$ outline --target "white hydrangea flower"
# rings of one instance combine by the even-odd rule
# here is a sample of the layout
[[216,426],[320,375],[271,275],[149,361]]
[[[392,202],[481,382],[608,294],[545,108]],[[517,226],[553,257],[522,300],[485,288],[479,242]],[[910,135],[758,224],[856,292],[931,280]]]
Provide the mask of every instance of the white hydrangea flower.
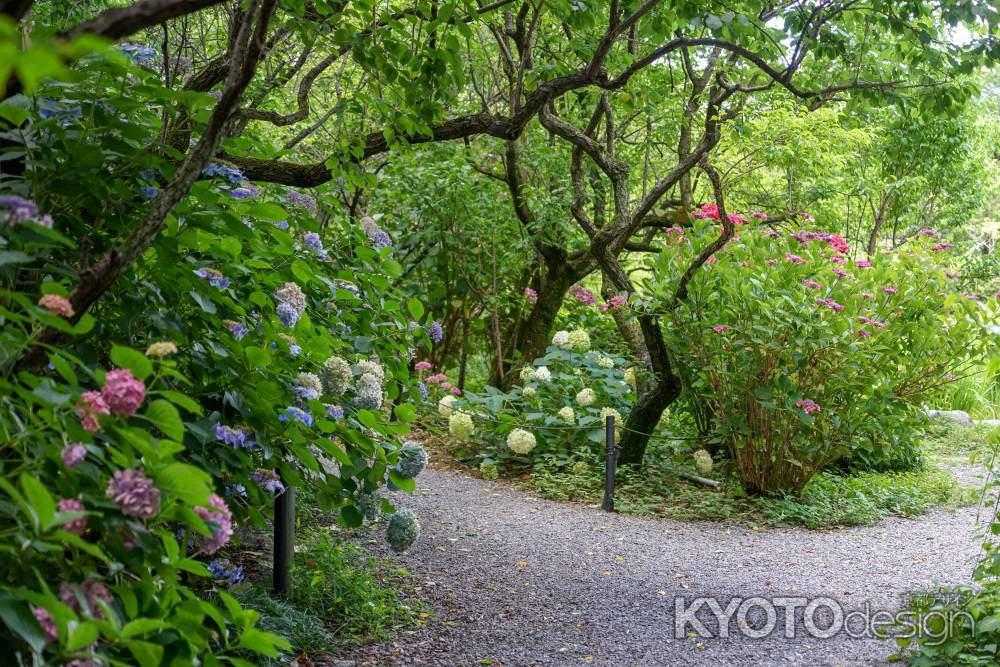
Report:
[[340,396],[344,394],[349,384],[353,378],[353,374],[347,361],[338,356],[332,356],[323,363],[321,371],[321,378],[324,389],[329,396]]
[[484,461],[479,466],[480,473],[484,480],[496,480],[499,476],[499,470],[496,463],[488,463]]
[[564,330],[560,330],[555,333],[552,340],[552,345],[561,348],[565,348],[569,341],[569,332]]
[[574,351],[581,353],[586,352],[590,349],[591,341],[588,333],[582,329],[574,329],[573,331],[569,332],[567,341],[568,347]]
[[454,413],[453,406],[457,399],[452,395],[447,395],[438,400],[438,413],[445,417],[449,417]]
[[534,374],[534,379],[540,382],[547,382],[551,380],[551,373],[547,367],[543,366],[535,369]]
[[456,441],[463,442],[467,441],[474,430],[474,425],[471,416],[465,413],[457,412],[453,412],[449,419],[449,432]]
[[709,452],[703,449],[700,449],[694,453],[693,457],[697,470],[703,474],[706,474],[712,471],[713,467],[713,460]]
[[585,388],[577,393],[575,398],[578,405],[582,407],[587,407],[593,404],[598,399],[596,394],[591,388]]
[[536,396],[537,392],[535,388],[530,386],[525,386],[522,391],[522,396],[525,398],[532,398]]
[[599,367],[607,369],[613,369],[615,365],[613,360],[610,357],[602,355],[596,361],[596,363]]
[[378,378],[380,384],[384,382],[384,368],[376,361],[362,360],[357,362],[362,374],[370,374]]
[[589,467],[586,461],[581,460],[575,462],[570,469],[572,473],[579,475],[585,474],[589,471]]
[[507,446],[513,451],[518,454],[524,455],[529,453],[536,447],[536,440],[533,434],[525,430],[519,428],[511,431],[507,438]]
[[576,419],[574,409],[570,406],[565,406],[559,410],[557,414],[564,421],[569,424],[575,424]]
[[529,366],[524,366],[520,371],[520,378],[524,384],[525,383],[535,380],[535,370]]
[[637,391],[636,371],[634,367],[630,367],[624,371],[624,381],[631,387],[633,391]]
[[622,431],[620,427],[624,424],[621,415],[615,408],[606,407],[601,410],[600,417],[602,427],[606,424],[606,418],[609,416],[613,416],[615,421],[615,441],[618,442],[621,438]]

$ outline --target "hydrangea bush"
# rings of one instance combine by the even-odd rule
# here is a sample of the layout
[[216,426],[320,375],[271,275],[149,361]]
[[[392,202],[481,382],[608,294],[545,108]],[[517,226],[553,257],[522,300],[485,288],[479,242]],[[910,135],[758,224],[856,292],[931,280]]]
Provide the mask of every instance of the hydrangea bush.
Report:
[[[804,230],[787,232],[745,223],[712,263],[705,264],[691,281],[689,297],[673,309],[662,309],[669,320],[669,345],[678,364],[684,369],[693,395],[707,406],[715,435],[727,447],[748,493],[798,492],[818,469],[837,460],[891,458],[913,440],[921,403],[972,366],[991,337],[986,325],[996,314],[996,303],[951,291],[946,267],[948,247],[927,230],[893,252],[885,252],[873,258],[850,258],[848,246],[838,235]],[[667,230],[681,239],[651,261],[647,307],[656,310],[671,301],[679,277],[702,247],[719,232],[711,218],[698,220],[692,230]]]
[[468,392],[460,398],[449,396],[443,398],[438,410],[448,419],[451,437],[479,466],[485,476],[492,477],[498,472],[498,464],[568,466],[580,460],[597,462],[602,454],[605,437],[604,416],[614,414],[620,427],[634,397],[632,388],[625,380],[624,358],[591,349],[590,337],[584,329],[556,332],[546,354],[521,370],[518,383],[508,393],[489,386],[481,393]]
[[[156,188],[169,180],[176,165],[150,150],[146,138],[157,133],[161,117],[158,76],[114,60],[100,63],[91,80],[58,89],[62,105],[83,107],[84,113],[61,119],[30,110],[20,133],[34,148],[24,180],[6,179],[0,197],[0,437],[4,445],[0,514],[7,546],[0,582],[0,636],[25,664],[94,660],[106,664],[235,664],[249,650],[273,656],[288,643],[255,627],[257,612],[243,608],[223,590],[245,576],[228,557],[236,525],[265,525],[275,496],[288,485],[313,485],[322,506],[355,527],[363,522],[363,497],[388,483],[410,492],[422,460],[413,450],[400,460],[419,391],[409,373],[409,349],[431,345],[421,302],[399,296],[390,283],[403,272],[382,240],[374,246],[359,227],[330,209],[323,230],[315,216],[323,200],[275,186],[256,187],[231,165],[212,162],[172,213],[163,234],[87,313],[75,313],[68,298],[79,280],[77,272],[119,244],[135,225]],[[46,348],[41,365],[22,365],[43,327],[60,331],[59,343]],[[192,92],[189,111],[200,113],[215,100]],[[94,156],[65,173],[65,154]]]

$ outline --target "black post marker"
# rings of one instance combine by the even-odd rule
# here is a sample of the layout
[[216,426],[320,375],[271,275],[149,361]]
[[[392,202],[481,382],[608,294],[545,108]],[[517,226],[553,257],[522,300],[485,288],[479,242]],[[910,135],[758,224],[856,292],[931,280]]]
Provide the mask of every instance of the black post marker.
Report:
[[605,475],[604,496],[602,504],[602,509],[610,512],[614,511],[614,494],[615,478],[617,458],[617,448],[615,444],[615,419],[613,415],[607,415],[605,424],[606,430]]
[[274,502],[273,571],[273,590],[276,595],[287,596],[291,588],[291,572],[294,556],[295,489],[291,486],[286,486],[283,492],[276,496]]

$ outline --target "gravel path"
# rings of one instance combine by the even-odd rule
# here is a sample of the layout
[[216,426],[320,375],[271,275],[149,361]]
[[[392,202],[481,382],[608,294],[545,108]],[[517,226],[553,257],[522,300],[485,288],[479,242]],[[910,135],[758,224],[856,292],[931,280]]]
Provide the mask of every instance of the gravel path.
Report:
[[[397,560],[411,572],[432,614],[426,625],[398,637],[393,643],[365,647],[338,664],[359,665],[507,666],[552,665],[880,665],[894,649],[894,642],[848,638],[843,633],[826,640],[807,635],[798,612],[794,638],[784,638],[784,609],[777,607],[777,629],[766,639],[747,639],[738,630],[737,613],[731,621],[729,638],[674,637],[675,598],[712,595],[724,610],[731,598],[797,596],[834,598],[843,605],[845,613],[869,603],[873,609],[896,610],[904,593],[929,589],[935,579],[947,584],[966,582],[978,547],[975,538],[976,508],[935,511],[916,520],[886,519],[874,526],[825,531],[784,528],[756,530],[711,523],[686,523],[605,513],[593,507],[542,500],[502,484],[486,482],[453,471],[427,470],[422,474],[417,495],[396,501],[417,511],[424,529],[418,542]],[[759,607],[747,616],[751,626],[766,620]],[[828,616],[822,608],[815,622],[825,628]],[[698,614],[699,619],[714,618],[706,605]],[[967,471],[955,470],[970,483],[976,482]],[[381,550],[385,541],[378,539],[370,549]]]

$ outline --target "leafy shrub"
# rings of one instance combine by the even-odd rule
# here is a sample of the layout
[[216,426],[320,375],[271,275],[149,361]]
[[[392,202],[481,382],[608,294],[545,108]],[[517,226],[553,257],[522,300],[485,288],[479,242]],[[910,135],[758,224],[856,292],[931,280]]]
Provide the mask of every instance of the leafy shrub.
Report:
[[[590,341],[585,331],[557,332],[545,355],[521,370],[520,383],[506,393],[490,386],[481,393],[467,392],[462,398],[451,401],[449,409],[459,412],[446,415],[458,425],[470,418],[475,431],[464,438],[476,441],[475,449],[460,448],[459,454],[465,454],[478,465],[517,465],[537,464],[562,468],[580,460],[597,462],[603,454],[605,437],[604,416],[615,414],[618,427],[623,426],[632,390],[625,378],[622,358],[590,349]],[[463,424],[458,427],[463,434],[467,427]]]
[[[347,219],[330,216],[321,227],[313,198],[281,187],[258,188],[231,165],[212,163],[173,210],[164,232],[86,314],[74,314],[67,299],[91,263],[119,249],[146,211],[149,196],[175,173],[176,163],[149,149],[148,138],[160,134],[164,101],[176,99],[154,73],[117,58],[95,58],[80,70],[79,82],[43,92],[81,113],[51,115],[28,105],[20,137],[33,147],[23,180],[5,179],[0,204],[0,436],[4,444],[0,513],[7,549],[0,587],[1,639],[24,660],[100,659],[155,664],[229,658],[249,649],[271,657],[288,643],[256,627],[259,615],[238,605],[206,567],[230,538],[234,522],[264,525],[275,495],[286,485],[309,486],[322,506],[349,525],[361,525],[358,490],[373,491],[393,479],[399,489],[412,490],[415,482],[393,470],[415,409],[406,400],[420,396],[407,368],[414,348],[430,346],[428,319],[420,302],[400,297],[390,282],[403,273],[391,250]],[[44,346],[41,364],[27,363],[42,330],[59,332],[55,343]],[[202,114],[215,100],[193,92],[186,101],[190,114]],[[396,422],[388,420],[387,399],[395,401]],[[74,156],[72,174],[65,167],[67,155]]]
[[[727,447],[748,493],[800,492],[814,473],[834,461],[846,458],[875,469],[892,469],[915,458],[909,448],[921,420],[919,405],[978,359],[989,337],[985,324],[996,310],[995,304],[951,292],[942,260],[950,244],[940,243],[929,229],[896,251],[868,260],[848,261],[846,243],[836,235],[814,232],[779,233],[765,226],[746,227],[718,254],[717,262],[705,264],[690,283],[689,297],[668,313],[671,323],[669,346],[689,373],[694,395],[708,405],[717,436]],[[652,308],[671,301],[677,280],[705,240],[718,234],[709,211],[689,235],[679,228],[668,231],[677,241],[656,257],[651,267]]]

